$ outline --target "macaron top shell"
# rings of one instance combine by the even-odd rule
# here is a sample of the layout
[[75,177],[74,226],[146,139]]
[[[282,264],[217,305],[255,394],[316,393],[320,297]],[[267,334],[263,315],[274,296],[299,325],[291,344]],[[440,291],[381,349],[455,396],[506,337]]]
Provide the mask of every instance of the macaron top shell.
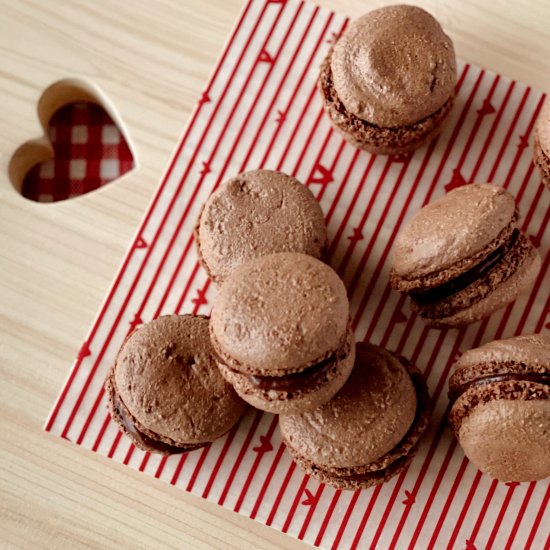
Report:
[[161,317],[142,326],[128,337],[117,356],[114,373],[114,378],[118,395],[132,416],[146,429],[174,442],[199,443],[211,441],[222,435],[234,424],[244,411],[246,406],[220,374],[215,361],[209,339],[208,318],[189,315],[171,315]]
[[480,347],[466,351],[454,365],[454,375],[461,371],[480,365],[513,363],[519,366],[523,364],[532,368],[539,367],[545,371],[550,371],[550,334],[533,334],[492,341]]
[[348,111],[360,118],[380,127],[396,127],[414,123],[436,112],[451,97],[456,81],[456,60],[452,41],[443,31],[438,22],[426,11],[418,7],[407,5],[393,5],[373,10],[353,22],[345,31],[334,47],[331,62],[334,86],[338,96]]
[[320,258],[326,248],[327,235],[323,213],[311,190],[289,175],[269,170],[256,170],[241,174],[227,181],[209,197],[201,214],[198,227],[198,240],[201,257],[211,277],[218,282],[223,281],[234,268],[252,258],[278,252],[300,252]]
[[544,153],[548,156],[550,155],[550,101],[546,99],[541,109],[537,122],[536,135],[539,143]]
[[296,415],[280,416],[280,427],[284,440],[300,455],[307,456],[318,468],[351,468],[365,465],[376,461],[389,452],[403,439],[414,421],[417,405],[416,391],[409,375],[397,358],[382,348],[365,344],[358,344],[356,351],[356,365],[346,384],[332,400],[314,411]]
[[414,215],[398,234],[393,251],[393,271],[396,275],[405,279],[412,279],[428,275],[447,268],[482,251],[505,230],[515,223],[516,215],[516,206],[513,196],[503,189],[492,184],[469,184],[456,189],[424,207]]
[[280,253],[254,259],[237,268],[222,285],[212,309],[210,327],[212,343],[224,362],[233,369],[245,373],[278,376],[301,371],[327,358],[344,343],[349,319],[349,305],[344,284],[332,268],[311,256],[295,253]]

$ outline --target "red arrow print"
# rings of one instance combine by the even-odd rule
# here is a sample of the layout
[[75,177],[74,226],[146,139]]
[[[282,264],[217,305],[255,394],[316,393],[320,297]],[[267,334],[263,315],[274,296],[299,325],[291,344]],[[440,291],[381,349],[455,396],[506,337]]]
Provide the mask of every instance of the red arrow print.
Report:
[[306,506],[311,506],[315,504],[316,504],[318,498],[312,494],[309,490],[310,489],[305,488],[304,491],[306,495],[306,499],[302,500],[302,504]]
[[406,315],[400,310],[398,310],[394,312],[392,321],[394,322],[392,323],[402,323],[407,321],[408,319]]
[[200,175],[203,176],[211,172],[212,171],[210,165],[207,161],[202,161],[202,165],[203,167],[200,172]]
[[195,304],[197,309],[202,305],[204,305],[208,303],[208,302],[205,296],[207,291],[208,286],[206,286],[201,289],[197,289],[197,297],[192,299],[191,301]]
[[445,185],[445,190],[448,192],[452,190],[460,187],[466,185],[466,181],[460,172],[459,168],[455,168],[453,171],[453,175],[449,183]]
[[317,165],[314,170],[312,174],[308,180],[308,183],[316,183],[324,185],[328,184],[334,181],[333,175],[331,171],[321,165]]
[[142,249],[147,247],[148,245],[146,241],[140,236],[139,236],[135,242],[135,243],[134,247],[137,249]]
[[201,95],[198,102],[201,106],[206,103],[211,102],[211,99],[207,91],[204,91]]
[[256,447],[253,448],[253,451],[257,452],[258,454],[262,454],[273,450],[273,447],[270,441],[270,438],[265,435],[261,435],[260,438],[260,445]]
[[518,147],[519,150],[524,149],[528,147],[529,145],[529,140],[528,135],[522,135],[519,140]]
[[392,162],[403,163],[409,160],[409,159],[411,155],[409,154],[397,154],[393,155],[389,155],[389,161]]
[[541,246],[541,241],[540,237],[533,235],[529,235],[529,237],[533,245],[538,248],[539,247]]
[[276,123],[280,124],[286,120],[286,114],[285,112],[281,110],[277,110],[277,118],[275,119]]
[[482,106],[477,110],[477,115],[482,116],[496,112],[496,109],[494,108],[490,102],[490,100],[486,98],[483,102]]
[[357,228],[353,228],[353,234],[349,236],[348,237],[349,240],[353,242],[357,242],[360,240],[364,239],[364,237],[359,227],[355,227]]
[[415,498],[413,494],[410,491],[406,490],[404,490],[406,498],[401,502],[407,506],[412,506],[415,502]]
[[78,353],[77,358],[78,361],[82,361],[85,357],[92,355],[90,350],[88,341],[85,341],[82,345]]
[[274,58],[264,49],[260,52],[260,54],[258,58],[258,62],[272,63],[274,62]]
[[130,323],[130,328],[129,333],[133,332],[136,328],[138,326],[142,324],[143,322],[138,312],[134,316],[133,320]]
[[465,550],[477,550],[476,545],[475,547],[474,543],[469,540],[466,540],[466,543]]
[[335,44],[340,37],[340,33],[338,33],[332,30],[331,35],[326,41],[327,43],[331,44]]

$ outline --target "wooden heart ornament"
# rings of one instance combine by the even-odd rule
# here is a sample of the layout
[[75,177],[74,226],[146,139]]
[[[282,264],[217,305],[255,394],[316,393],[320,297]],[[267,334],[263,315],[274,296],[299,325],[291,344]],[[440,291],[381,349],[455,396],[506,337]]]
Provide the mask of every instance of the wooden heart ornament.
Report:
[[15,151],[10,162],[9,173],[13,185],[25,197],[36,202],[52,202],[69,199],[85,194],[119,178],[135,166],[135,158],[130,141],[116,112],[98,88],[83,80],[70,79],[57,82],[44,91],[38,105],[38,116],[44,133],[42,137],[26,142]]

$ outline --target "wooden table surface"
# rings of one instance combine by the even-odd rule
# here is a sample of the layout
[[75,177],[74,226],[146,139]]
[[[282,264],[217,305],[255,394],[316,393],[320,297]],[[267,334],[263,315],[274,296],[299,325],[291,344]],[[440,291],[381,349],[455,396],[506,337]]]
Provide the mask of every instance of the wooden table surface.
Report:
[[[23,548],[240,548],[304,548],[305,544],[43,432],[42,427],[80,345],[91,324],[195,102],[243,5],[243,0],[130,0],[122,1],[0,0],[0,434],[0,546]],[[20,144],[43,133],[36,115],[36,105],[44,89],[57,80],[75,76],[88,79],[102,89],[125,125],[138,159],[139,168],[115,183],[87,196],[55,204],[35,204],[21,197],[7,175],[11,155]],[[453,39],[459,56],[542,89],[550,89],[550,3],[545,0],[459,0],[417,0],[418,4],[433,12]],[[355,17],[385,1],[322,0],[321,4]]]

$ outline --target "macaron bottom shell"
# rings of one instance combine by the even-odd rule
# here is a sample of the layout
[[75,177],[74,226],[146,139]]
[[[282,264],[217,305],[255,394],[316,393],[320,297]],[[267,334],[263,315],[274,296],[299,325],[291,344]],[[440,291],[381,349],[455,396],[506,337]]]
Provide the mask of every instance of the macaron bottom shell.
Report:
[[[355,359],[355,341],[353,331],[348,329],[344,344],[335,352],[319,364],[315,364],[300,373],[277,377],[264,377],[238,372],[232,369],[220,359],[218,366],[223,377],[230,383],[241,398],[256,408],[275,414],[295,414],[315,409],[331,399],[344,385],[352,371]],[[284,388],[285,382],[291,382],[298,377],[293,387]],[[275,381],[273,388],[269,388],[269,381]],[[277,379],[280,379],[282,387],[278,388]]]
[[[418,312],[427,325],[436,328],[450,328],[464,326],[480,320],[512,302],[519,296],[531,288],[541,268],[541,259],[539,253],[527,238],[521,234],[519,241],[522,248],[521,252],[509,262],[505,259],[501,262],[482,280],[474,282],[461,292],[449,297],[448,301],[453,301],[457,304],[449,314],[441,313],[445,309],[440,307],[439,316],[437,306],[432,304],[427,307],[418,306],[413,300],[411,304],[412,309]],[[516,246],[507,256],[513,256]]]
[[514,481],[518,482],[539,480],[550,477],[550,386],[524,381],[508,381],[467,390],[457,400],[453,406],[449,420],[455,434],[466,456],[479,470],[500,481],[507,482]]
[[419,447],[421,438],[427,427],[431,416],[431,401],[424,378],[418,369],[403,358],[398,358],[410,377],[416,394],[416,409],[414,419],[405,435],[397,445],[387,453],[371,463],[353,467],[321,467],[297,449],[296,436],[290,440],[288,435],[284,417],[280,417],[280,429],[288,451],[297,464],[309,475],[321,482],[341,490],[356,490],[370,487],[383,483],[399,473],[408,466]]
[[448,117],[453,106],[454,96],[450,96],[446,102],[435,112],[429,116],[413,124],[390,128],[377,126],[348,112],[338,96],[333,83],[330,65],[332,48],[322,64],[319,80],[319,86],[323,99],[325,110],[333,124],[346,140],[355,146],[370,153],[392,155],[406,154],[415,150],[436,137],[441,131],[443,124]]

